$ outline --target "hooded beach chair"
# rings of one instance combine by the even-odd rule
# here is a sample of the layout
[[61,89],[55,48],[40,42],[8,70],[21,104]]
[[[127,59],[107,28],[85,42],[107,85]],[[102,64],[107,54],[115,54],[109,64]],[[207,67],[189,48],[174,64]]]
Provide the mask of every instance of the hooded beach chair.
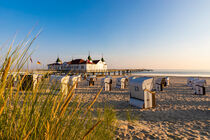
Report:
[[111,91],[112,79],[112,77],[110,76],[106,76],[106,77],[101,79],[101,84],[103,88],[104,86],[104,90],[107,91]]
[[164,78],[158,78],[155,82],[155,87],[156,91],[162,91],[164,86],[168,85],[166,83],[166,79]]
[[90,75],[87,79],[88,85],[90,86],[94,86],[96,81],[97,81],[97,79],[95,75],[91,76]]
[[128,78],[126,77],[120,77],[122,78],[117,78],[116,81],[116,88],[123,89],[125,89],[127,86],[128,82]]
[[50,81],[49,81],[52,89],[53,87],[53,90],[57,90],[62,92],[63,93],[65,94],[63,95],[67,95],[68,91],[69,91],[70,77],[71,76],[61,76],[51,75],[50,77]]
[[153,78],[151,77],[139,77],[141,78],[136,78],[132,80],[129,81],[129,85],[130,99],[129,103],[134,106],[138,107],[139,108],[148,108],[155,107],[155,94],[156,93],[152,92],[153,84]]
[[198,95],[205,95],[206,94],[206,90],[205,87],[207,83],[206,84],[206,80],[197,80],[195,84],[195,94]]

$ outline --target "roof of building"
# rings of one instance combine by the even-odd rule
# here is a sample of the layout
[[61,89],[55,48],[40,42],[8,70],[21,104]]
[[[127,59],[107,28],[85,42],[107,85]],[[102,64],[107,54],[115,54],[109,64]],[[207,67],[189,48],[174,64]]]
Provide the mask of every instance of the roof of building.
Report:
[[[91,55],[89,55],[87,60],[79,59],[73,59],[73,60],[68,62],[64,62],[64,64],[96,64],[101,61],[104,62],[105,62],[103,57],[102,56],[101,60],[91,60],[93,59],[89,56]],[[48,64],[49,65],[62,65],[62,62],[59,57],[58,57],[56,61],[56,63]]]
[[96,64],[101,60],[93,60],[93,63]]
[[75,59],[66,63],[69,64],[81,64],[85,63],[85,60],[81,59]]
[[69,64],[96,64],[101,60],[94,60],[91,62],[87,60],[79,59],[75,59],[66,63]]

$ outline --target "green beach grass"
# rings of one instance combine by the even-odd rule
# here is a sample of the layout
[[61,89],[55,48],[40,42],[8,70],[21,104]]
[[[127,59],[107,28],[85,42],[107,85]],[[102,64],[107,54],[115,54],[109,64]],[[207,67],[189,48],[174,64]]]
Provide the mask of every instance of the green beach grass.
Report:
[[[48,80],[45,79],[37,83],[35,88],[32,90],[22,91],[22,83],[25,76],[30,73],[26,72],[22,77],[20,74],[31,56],[30,50],[31,46],[38,36],[38,34],[29,41],[29,35],[15,47],[12,42],[6,54],[1,57],[2,61],[0,71],[0,139],[49,139],[47,140],[56,139],[102,139],[113,139],[115,135],[116,116],[114,111],[109,106],[104,108],[103,110],[97,110],[97,108],[91,109],[102,89],[100,89],[91,102],[86,104],[82,103],[79,97],[75,94],[73,89],[69,86],[69,91],[67,95],[56,89],[60,87],[48,84]],[[16,76],[19,80],[14,87],[14,79],[10,74],[16,71]],[[59,91],[56,94],[55,91]]]

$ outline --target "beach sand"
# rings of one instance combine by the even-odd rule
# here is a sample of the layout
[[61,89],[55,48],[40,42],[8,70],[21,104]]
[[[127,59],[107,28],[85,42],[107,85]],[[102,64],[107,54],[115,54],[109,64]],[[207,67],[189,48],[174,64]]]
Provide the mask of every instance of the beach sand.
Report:
[[[113,107],[117,114],[117,124],[116,138],[125,139],[210,139],[210,78],[200,78],[207,80],[207,91],[206,95],[194,95],[192,89],[186,85],[187,81],[187,77],[170,77],[170,85],[160,92],[156,92],[156,107],[149,109],[139,109],[135,107],[129,105],[129,93],[128,88],[121,90],[115,88],[115,83],[116,77],[113,77],[112,91],[108,92],[103,91],[99,96],[94,106],[96,108],[103,108],[105,104]],[[92,100],[100,89],[100,78],[98,78],[95,86],[91,87],[87,87],[87,82],[83,80],[83,81],[79,83],[79,86],[76,90],[76,95],[81,96],[83,102],[88,102]]]

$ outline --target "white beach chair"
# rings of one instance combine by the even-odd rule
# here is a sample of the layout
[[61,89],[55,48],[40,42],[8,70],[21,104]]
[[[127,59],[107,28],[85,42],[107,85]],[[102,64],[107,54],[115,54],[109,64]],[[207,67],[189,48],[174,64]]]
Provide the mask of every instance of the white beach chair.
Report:
[[25,91],[26,90],[34,90],[36,87],[38,78],[38,74],[30,74],[24,75],[26,74],[20,74],[18,78],[17,79],[16,84],[22,80],[21,89],[21,90]]
[[137,107],[142,108],[148,108],[155,107],[155,93],[151,91],[153,87],[153,78],[151,77],[141,77],[139,78],[135,78],[137,79],[130,80],[129,84],[130,100],[130,104]]
[[77,76],[70,76],[69,80],[69,84],[70,86],[74,86],[73,89],[77,88],[78,87],[79,77]]
[[199,79],[197,78],[193,80],[192,81],[192,89],[195,90],[197,81],[199,81]]
[[102,84],[104,85],[104,90],[107,91],[111,91],[112,79],[112,77],[111,76],[107,76],[104,78],[102,78],[101,83]]
[[195,94],[198,95],[205,95],[206,93],[205,87],[207,83],[206,84],[206,80],[197,80],[195,84]]
[[193,81],[198,80],[200,79],[198,78],[189,77],[187,80],[187,85],[191,87],[193,86]]
[[158,78],[155,82],[155,87],[156,91],[162,91],[163,90],[162,79],[163,78]]
[[81,75],[77,75],[78,79],[78,82],[81,82],[82,78]]
[[125,89],[128,83],[128,81],[127,77],[120,77],[122,78],[117,78],[116,81],[116,88],[123,89]]
[[63,93],[65,94],[63,95],[67,95],[69,89],[70,77],[71,76],[61,76],[51,75],[50,77],[50,81],[49,81],[51,86],[55,86],[52,88],[56,88],[54,90],[60,89],[59,90]]
[[93,76],[89,76],[86,80],[87,80],[89,86],[94,86],[95,85],[95,81],[97,81],[97,78],[94,74]]

